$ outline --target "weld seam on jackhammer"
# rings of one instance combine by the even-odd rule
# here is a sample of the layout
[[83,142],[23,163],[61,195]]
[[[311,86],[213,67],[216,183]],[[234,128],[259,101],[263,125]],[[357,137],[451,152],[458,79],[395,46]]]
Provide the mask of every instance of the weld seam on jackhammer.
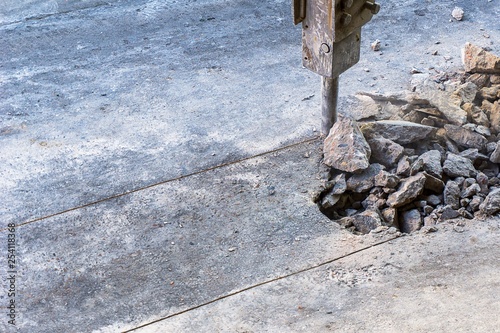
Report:
[[397,236],[351,252],[341,256],[307,268],[279,277],[268,280],[242,289],[217,298],[212,300],[172,314],[167,316],[142,325],[122,332],[123,333],[127,333],[132,332],[138,329],[146,327],[151,325],[180,315],[203,307],[250,290],[285,279],[294,276],[307,272],[326,265],[330,264],[334,262],[351,256],[369,249],[382,245],[398,238]]
[[[106,201],[111,200],[127,195],[131,194],[165,184],[214,170],[249,160],[255,158],[267,155],[272,153],[281,151],[296,146],[316,140],[321,136],[315,136],[310,138],[288,145],[254,155],[237,160],[221,164],[205,169],[190,173],[149,185],[136,189],[128,191],[108,197],[79,206],[68,209],[52,214],[40,217],[20,223],[16,227],[22,226],[67,213],[95,205]],[[6,230],[6,228],[1,228],[0,232]]]

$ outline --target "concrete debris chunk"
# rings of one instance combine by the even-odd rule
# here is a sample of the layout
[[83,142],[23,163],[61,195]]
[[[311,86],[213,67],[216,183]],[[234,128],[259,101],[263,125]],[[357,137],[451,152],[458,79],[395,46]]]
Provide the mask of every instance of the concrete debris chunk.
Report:
[[411,233],[418,230],[422,227],[423,223],[422,217],[418,209],[411,209],[413,210],[406,211],[401,214],[399,221],[401,232],[406,233]]
[[426,180],[424,186],[425,189],[427,189],[436,193],[441,193],[443,190],[445,186],[444,182],[439,178],[433,176],[425,172],[422,173],[425,175]]
[[474,45],[470,43],[466,43],[462,51],[462,59],[466,72],[475,73],[500,74],[500,57],[497,56],[489,52],[478,46]]
[[423,170],[429,174],[439,178],[441,178],[443,172],[441,162],[441,153],[437,150],[431,150],[422,154],[417,160],[418,161],[422,161],[423,166]]
[[391,140],[380,137],[375,137],[368,140],[368,143],[370,146],[372,154],[371,155],[371,161],[375,163],[379,163],[384,165],[389,168],[393,167],[399,160],[403,154],[404,148],[400,145]]
[[429,138],[433,136],[437,129],[433,127],[413,123],[406,121],[397,121],[388,120],[384,121],[380,121],[367,123],[361,126],[361,130],[368,140],[378,137],[382,137],[388,139],[401,145],[405,145]]
[[488,194],[484,201],[480,206],[480,209],[481,213],[489,215],[493,215],[499,212],[500,212],[500,188],[495,188]]
[[460,188],[457,182],[450,180],[446,183],[446,184],[443,195],[445,205],[448,205],[454,209],[458,209],[460,205]]
[[385,169],[385,167],[379,164],[375,163],[370,165],[367,169],[363,170],[361,173],[352,175],[347,181],[347,190],[358,193],[367,192],[373,187],[375,182],[375,178],[381,171]]
[[366,141],[357,124],[352,118],[341,117],[334,125],[324,143],[324,163],[338,170],[352,173],[361,171],[368,168],[371,151],[370,147]]
[[479,150],[483,149],[488,141],[485,137],[466,128],[448,124],[444,126],[446,131],[446,135],[454,142],[464,149],[475,148]]
[[363,212],[350,217],[353,224],[357,231],[364,234],[368,234],[372,230],[374,230],[379,227],[383,226],[383,222],[378,212],[374,210],[367,210]]
[[457,20],[457,21],[461,21],[463,19],[464,15],[464,10],[460,7],[455,7],[452,12],[451,14],[453,18]]
[[410,177],[402,181],[397,191],[389,195],[387,201],[388,207],[400,207],[409,203],[416,198],[422,193],[426,179],[425,175],[422,173]]
[[443,170],[445,174],[452,178],[459,177],[459,176],[466,177],[474,177],[477,175],[477,171],[474,167],[472,163],[469,159],[452,153],[448,153],[445,161],[443,165]]

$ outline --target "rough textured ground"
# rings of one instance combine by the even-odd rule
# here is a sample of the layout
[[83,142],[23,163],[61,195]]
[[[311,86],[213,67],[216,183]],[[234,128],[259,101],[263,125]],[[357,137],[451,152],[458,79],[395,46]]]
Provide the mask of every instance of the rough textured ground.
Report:
[[[6,225],[10,222],[17,224],[20,271],[18,278],[18,332],[61,332],[118,331],[143,325],[268,280],[302,270],[392,237],[384,234],[359,238],[342,231],[320,214],[303,191],[316,187],[318,151],[306,144],[193,176],[188,175],[317,136],[319,125],[319,78],[301,67],[300,28],[291,25],[289,1],[277,0],[264,2],[208,0],[174,2],[151,0],[103,1],[24,1],[4,1],[0,7],[0,142],[0,243],[6,244]],[[463,1],[383,1],[381,13],[363,30],[361,62],[341,77],[341,112],[355,112],[349,106],[350,96],[357,91],[395,91],[408,86],[412,66],[441,71],[460,65],[460,49],[467,40],[499,53],[500,28],[497,0],[474,3]],[[422,243],[422,252],[432,252],[437,243],[452,251],[449,257],[461,261],[458,247],[474,235],[481,244],[499,236],[495,228],[488,237],[471,227],[469,232]],[[464,269],[459,272],[469,282],[458,286],[482,285],[484,297],[495,297],[498,284],[480,264],[476,270]],[[247,331],[271,331],[294,318],[292,313],[281,313],[282,319],[272,322],[257,311],[263,301],[256,296],[253,325]],[[495,325],[498,302],[471,303],[462,293],[462,307],[480,315],[486,325]],[[343,295],[338,302],[347,302],[344,318],[359,316],[359,302],[370,303],[372,292]],[[294,285],[292,293],[268,292],[268,309],[279,309],[277,295],[283,294],[282,303],[309,292]],[[175,316],[175,332],[207,331],[197,323]],[[422,273],[445,268],[423,261],[407,263]],[[463,22],[448,22],[454,5],[463,5],[466,14]],[[382,54],[370,50],[369,43],[378,37],[382,42]],[[398,248],[409,256],[414,252],[403,237]],[[484,251],[477,263],[488,263],[495,253]],[[1,318],[0,331],[16,331]],[[464,330],[474,331],[473,321],[464,321]],[[365,327],[372,327],[378,318],[367,317]],[[391,255],[391,250],[383,246],[379,258]],[[280,281],[293,286],[300,276]],[[237,316],[223,311],[221,322]],[[289,324],[286,331],[301,331],[300,326]],[[397,271],[410,281],[414,272]],[[0,272],[4,277],[6,264],[2,258]],[[251,297],[252,289],[235,297]],[[437,293],[434,302],[447,302]],[[347,257],[342,265],[353,265]],[[0,302],[7,300],[3,291]]]

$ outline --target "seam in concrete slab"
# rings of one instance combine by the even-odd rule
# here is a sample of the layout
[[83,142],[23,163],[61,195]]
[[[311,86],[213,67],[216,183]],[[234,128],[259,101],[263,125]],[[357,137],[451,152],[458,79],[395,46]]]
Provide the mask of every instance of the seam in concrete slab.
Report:
[[0,23],[0,27],[4,27],[25,22],[41,20],[54,16],[77,12],[90,9],[93,9],[105,6],[109,6],[112,4],[106,3],[99,3],[91,6],[74,9],[72,9],[64,11],[55,12],[51,13],[41,14],[30,16],[20,19],[3,23]]
[[379,242],[343,255],[341,256],[324,262],[286,275],[261,282],[217,298],[207,302],[198,305],[172,314],[167,316],[128,330],[121,332],[124,333],[128,333],[148,326],[173,317],[201,308],[225,299],[242,293],[262,286],[310,271],[332,263],[359,253],[373,248],[384,244],[394,240],[398,238],[396,235],[395,237]]
[[[18,227],[67,213],[73,211],[84,208],[110,200],[151,188],[196,175],[227,166],[235,164],[255,158],[263,156],[293,147],[316,140],[321,136],[318,135],[313,137],[294,143],[268,151],[233,161],[217,165],[212,167],[176,177],[146,186],[121,193],[95,201],[48,215],[29,220],[16,225]],[[7,230],[4,227],[0,232]]]

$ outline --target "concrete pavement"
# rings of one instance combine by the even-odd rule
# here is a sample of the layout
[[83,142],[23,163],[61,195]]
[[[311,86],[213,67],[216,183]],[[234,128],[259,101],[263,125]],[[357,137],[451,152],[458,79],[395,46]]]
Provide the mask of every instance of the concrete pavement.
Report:
[[[335,300],[344,304],[340,321],[327,329],[352,331],[373,325],[373,315],[361,323],[365,326],[349,325],[362,309],[357,306],[379,290],[368,284],[354,286],[362,291],[352,293],[324,283],[323,275],[307,269],[344,257],[341,268],[356,276],[357,257],[348,255],[380,243],[376,260],[362,259],[385,273],[382,263],[394,252],[386,241],[396,236],[384,233],[357,238],[323,217],[308,197],[318,185],[319,141],[319,78],[300,66],[300,28],[292,26],[288,1],[275,0],[266,2],[206,0],[176,2],[138,0],[116,1],[27,1],[7,1],[0,9],[0,86],[2,97],[0,101],[0,229],[0,243],[7,244],[7,224],[15,223],[19,264],[16,328],[0,319],[2,332],[115,332],[147,325],[142,329],[172,332],[215,331],[305,331],[300,324],[326,331],[325,316],[302,317],[289,309],[277,315],[279,302],[301,303],[306,295],[326,295],[329,289],[341,296]],[[460,49],[467,40],[500,52],[499,6],[496,0],[472,4],[463,1],[466,14],[464,22],[448,22],[456,1],[433,3],[385,1],[379,14],[363,31],[361,62],[341,77],[341,112],[353,113],[349,97],[357,91],[394,91],[409,86],[411,66],[434,72],[460,66]],[[495,220],[463,233],[441,229],[435,236],[418,236],[396,240],[402,256],[431,252],[440,245],[466,282],[451,280],[450,285],[465,288],[481,284],[483,301],[470,306],[470,294],[460,294],[464,312],[495,313],[498,280],[490,273],[497,268],[495,246],[499,232]],[[402,268],[387,280],[379,280],[382,289],[391,290],[391,279],[409,278],[406,272],[440,272],[441,268],[416,256],[416,261],[399,259]],[[466,258],[457,254],[464,243],[482,275],[457,266]],[[322,296],[308,298],[311,308],[322,308],[327,300]],[[419,297],[421,288],[406,288],[402,299]],[[436,319],[455,309],[444,299]],[[372,52],[368,45],[376,38],[382,40],[382,52]],[[463,326],[471,332],[478,320],[474,317]],[[482,320],[487,329],[497,323],[494,317]],[[220,320],[210,323],[206,313],[216,313]],[[254,310],[236,307],[234,303],[256,305]],[[246,312],[255,318],[240,326]],[[415,331],[411,319],[402,331]],[[7,264],[4,258],[0,270],[5,277]],[[7,304],[7,293],[0,294],[0,302]],[[373,303],[369,313],[376,313],[379,304]],[[389,297],[384,304],[401,305]]]

